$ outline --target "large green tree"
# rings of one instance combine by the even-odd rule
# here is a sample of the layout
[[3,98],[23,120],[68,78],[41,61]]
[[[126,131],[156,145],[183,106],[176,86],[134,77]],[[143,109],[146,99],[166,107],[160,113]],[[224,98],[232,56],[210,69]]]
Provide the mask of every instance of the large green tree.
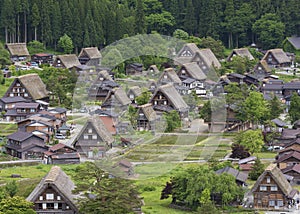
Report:
[[26,199],[18,196],[14,196],[16,197],[9,197],[5,198],[0,201],[0,214],[33,214],[37,213],[31,208],[35,205],[31,202],[29,202],[25,200]]
[[73,50],[74,46],[73,48],[73,43],[71,38],[66,34],[65,34],[61,37],[60,38],[58,42],[58,47],[62,49],[64,53],[70,54]]
[[[103,213],[111,214],[126,213],[131,213],[133,210],[133,208],[137,208],[141,206],[141,203],[138,194],[137,190],[132,181],[118,177],[114,177],[103,171],[96,163],[92,162],[86,162],[76,168],[74,178],[76,185],[75,192],[84,192],[84,196],[78,199],[79,204],[79,208],[81,212],[86,214]],[[85,190],[89,190],[88,192]]]
[[257,34],[258,38],[259,41],[264,49],[269,49],[278,47],[279,44],[283,41],[284,37],[285,25],[280,20],[276,14],[269,13],[264,15],[258,20],[253,24],[253,32]]
[[300,119],[300,98],[297,93],[293,93],[292,97],[291,98],[289,110],[289,113],[288,111],[290,118],[291,122],[293,123],[298,120]]
[[238,134],[234,139],[234,143],[241,145],[248,151],[252,154],[256,152],[260,152],[264,144],[263,135],[261,130],[259,129],[255,129],[257,130],[248,130],[244,132],[238,133]]

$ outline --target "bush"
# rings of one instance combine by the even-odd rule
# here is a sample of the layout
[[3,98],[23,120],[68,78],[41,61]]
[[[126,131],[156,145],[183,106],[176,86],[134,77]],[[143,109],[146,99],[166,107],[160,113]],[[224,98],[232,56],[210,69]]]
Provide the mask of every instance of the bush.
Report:
[[154,191],[157,189],[153,186],[145,186],[144,188],[143,186],[143,191],[148,192]]

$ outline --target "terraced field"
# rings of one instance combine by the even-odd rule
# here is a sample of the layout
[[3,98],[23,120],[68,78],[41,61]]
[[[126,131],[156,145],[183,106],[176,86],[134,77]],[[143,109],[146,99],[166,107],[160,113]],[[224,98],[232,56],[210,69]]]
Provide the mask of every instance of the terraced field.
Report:
[[183,136],[163,136],[154,142],[147,144],[142,144],[134,148],[125,154],[125,157],[129,159],[134,162],[135,161],[158,162],[163,161],[167,162],[187,160],[191,161],[198,160],[206,160],[210,158],[215,158],[219,159],[223,158],[230,152],[231,138],[227,137],[225,138],[221,136],[192,136],[187,135]]

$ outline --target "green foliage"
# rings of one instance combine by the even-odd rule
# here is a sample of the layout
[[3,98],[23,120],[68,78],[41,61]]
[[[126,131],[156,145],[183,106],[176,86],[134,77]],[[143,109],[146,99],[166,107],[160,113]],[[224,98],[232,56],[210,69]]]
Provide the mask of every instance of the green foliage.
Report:
[[300,98],[297,93],[293,93],[292,98],[291,96],[291,101],[289,111],[288,113],[291,121],[293,123],[298,120],[300,119]]
[[130,124],[131,122],[132,127],[136,127],[137,121],[137,115],[138,117],[137,112],[139,110],[131,105],[129,105],[128,109],[128,113]]
[[278,99],[277,95],[276,97],[274,94],[272,99],[268,101],[269,108],[270,110],[269,119],[271,120],[276,118],[280,116],[281,112],[282,114],[284,109],[282,102]]
[[164,119],[166,120],[167,126],[165,132],[171,132],[175,130],[177,128],[181,127],[181,121],[179,113],[175,110],[173,110],[168,113],[164,113]]
[[0,213],[3,214],[34,214],[36,213],[32,208],[34,203],[26,201],[25,198],[19,197],[20,196],[15,196],[15,197],[3,199],[0,203]]
[[[141,203],[139,199],[137,190],[132,181],[125,179],[117,177],[111,177],[97,166],[94,162],[86,162],[85,163],[77,167],[75,171],[76,173],[74,177],[76,185],[76,192],[89,190],[89,194],[87,191],[84,195],[84,197],[78,199],[80,212],[88,214],[93,213],[106,213],[110,214],[121,213],[131,213],[133,209],[141,206]],[[93,194],[93,198],[88,197]]]
[[264,122],[265,119],[266,121],[266,115],[268,115],[270,111],[269,110],[267,103],[264,99],[262,94],[258,92],[254,91],[250,91],[249,95],[241,105],[241,109],[239,113],[239,118],[243,121],[251,121],[255,123]]
[[[243,192],[242,188],[237,185],[233,176],[226,173],[218,175],[213,171],[204,166],[197,166],[193,167],[188,167],[175,174],[171,179],[172,190],[170,191],[173,199],[173,203],[179,203],[184,205],[194,210],[196,210],[200,205],[205,206],[211,206],[210,202],[211,200],[217,204],[226,205],[237,200],[240,200],[243,196]],[[221,198],[221,200],[213,201],[216,198]]]
[[14,197],[15,195],[18,191],[18,186],[15,180],[14,180],[10,182],[5,185],[5,189],[8,194],[10,197]]
[[279,18],[276,14],[269,13],[264,15],[258,20],[253,24],[253,32],[257,34],[258,38],[262,45],[264,49],[269,49],[278,47],[279,44],[283,41],[285,28],[285,24],[281,22]]
[[135,98],[136,101],[138,105],[143,105],[149,102],[150,99],[152,94],[151,93],[150,91],[143,91],[141,95]]
[[253,165],[252,169],[249,174],[249,178],[252,180],[257,180],[260,175],[264,172],[264,168],[265,168],[263,164],[261,162],[259,158],[258,157],[255,161],[254,165]]
[[66,34],[65,34],[61,37],[60,38],[58,42],[58,47],[62,49],[64,53],[69,54],[73,51],[73,47],[74,48],[72,39]]
[[243,132],[239,133],[236,137],[235,136],[234,143],[242,145],[244,148],[252,154],[256,152],[260,152],[264,144],[262,132],[260,129],[256,129],[258,130],[250,130]]
[[44,44],[38,41],[34,40],[34,41],[29,42],[27,45],[28,50],[31,55],[33,54],[45,52],[46,49],[45,48]]
[[207,37],[201,38],[200,48],[210,48],[215,55],[218,59],[222,59],[224,56],[225,47],[224,46],[221,40],[216,40],[213,38],[209,36]]
[[184,40],[187,40],[189,38],[189,34],[185,31],[181,29],[176,29],[173,33],[173,37]]

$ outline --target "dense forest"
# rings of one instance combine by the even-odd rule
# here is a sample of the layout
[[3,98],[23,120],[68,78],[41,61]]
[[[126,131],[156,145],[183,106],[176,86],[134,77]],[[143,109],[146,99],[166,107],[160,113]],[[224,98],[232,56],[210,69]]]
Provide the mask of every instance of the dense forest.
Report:
[[56,49],[59,38],[65,34],[70,36],[77,51],[80,47],[93,46],[103,47],[119,39],[141,33],[150,33],[154,31],[171,36],[176,29],[182,29],[192,36],[203,37],[209,36],[222,41],[228,48],[250,45],[252,41],[268,48],[278,45],[283,41],[285,37],[300,34],[300,5],[298,0],[83,0],[0,0],[0,6],[1,29],[0,39],[5,42],[28,42],[34,40],[42,41],[47,47]]

